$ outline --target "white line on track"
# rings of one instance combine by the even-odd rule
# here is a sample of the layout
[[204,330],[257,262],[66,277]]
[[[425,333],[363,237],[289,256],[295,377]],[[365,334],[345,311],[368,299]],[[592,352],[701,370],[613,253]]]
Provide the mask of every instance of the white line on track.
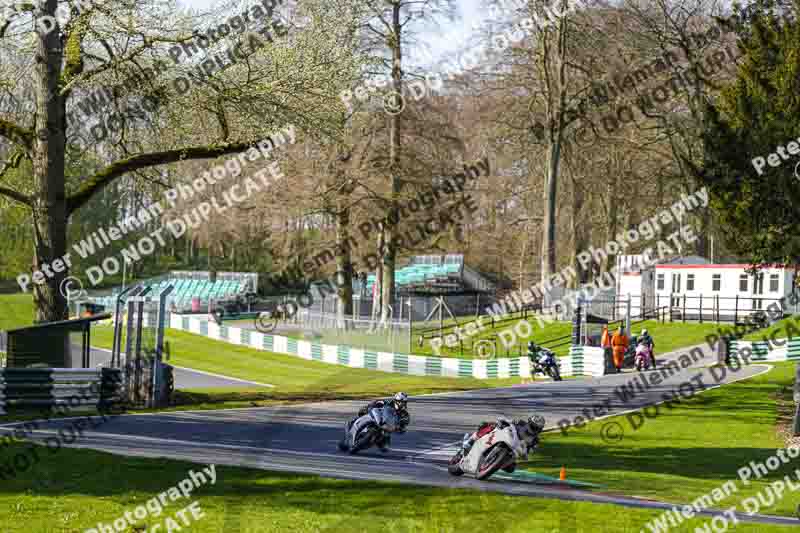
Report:
[[186,367],[183,367],[172,364],[171,366],[175,368],[192,372],[211,376],[233,381],[262,386],[264,387],[275,388],[275,385],[245,380],[224,375],[208,372]]
[[[220,374],[218,374],[187,367],[183,367],[172,364],[170,365],[175,368],[196,373],[207,375],[214,377],[222,378],[233,381],[262,386],[271,388],[275,388],[275,385],[251,381]],[[112,351],[107,349],[92,346],[91,349],[112,353]],[[101,366],[105,363],[101,363],[96,366]]]

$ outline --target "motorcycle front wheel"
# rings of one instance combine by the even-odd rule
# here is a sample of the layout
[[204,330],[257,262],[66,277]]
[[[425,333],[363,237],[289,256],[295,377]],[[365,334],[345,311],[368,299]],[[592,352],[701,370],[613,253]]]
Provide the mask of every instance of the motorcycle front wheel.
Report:
[[505,443],[498,443],[486,452],[481,459],[478,465],[478,469],[476,475],[476,479],[481,480],[488,478],[503,466],[508,464],[513,457],[513,452]]
[[349,454],[354,454],[360,451],[369,447],[373,442],[376,435],[374,434],[377,432],[377,428],[372,427],[365,431],[363,431],[357,436],[353,445],[349,450]]
[[561,377],[559,368],[557,366],[552,368],[552,376],[555,382],[556,381],[562,381],[562,377]]
[[460,476],[464,474],[464,472],[459,465],[463,457],[461,450],[451,458],[448,464],[448,471],[451,475],[456,476]]

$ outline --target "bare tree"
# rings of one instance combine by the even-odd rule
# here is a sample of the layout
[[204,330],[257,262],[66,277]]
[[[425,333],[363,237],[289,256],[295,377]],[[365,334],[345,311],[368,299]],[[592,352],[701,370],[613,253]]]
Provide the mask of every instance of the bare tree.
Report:
[[[197,61],[166,69],[176,51],[198,44],[190,28],[197,23],[173,5],[153,0],[71,2],[68,16],[55,0],[42,0],[38,6],[24,4],[0,30],[0,47],[19,61],[14,65],[33,65],[30,72],[34,113],[26,116],[0,116],[0,134],[17,164],[3,168],[19,168],[21,159],[30,163],[33,184],[27,190],[0,185],[0,194],[29,208],[33,214],[35,269],[51,263],[66,255],[68,219],[100,190],[127,174],[142,169],[194,159],[208,159],[247,150],[276,127],[291,122],[306,128],[328,128],[327,115],[342,103],[323,95],[337,92],[343,73],[358,67],[348,43],[353,34],[353,23],[361,17],[346,3],[305,1],[312,25],[282,41],[289,29],[279,19],[279,10],[265,15],[259,23],[227,41],[241,52],[237,64],[208,76],[194,76],[194,85],[176,93],[169,89],[180,75],[190,85],[188,71],[197,71]],[[144,140],[141,128],[126,120],[117,140],[93,143],[99,165],[73,191],[66,188],[65,168],[76,156],[71,151],[68,116],[75,118],[78,97],[97,97],[97,91],[112,80],[135,76],[148,83],[147,73],[167,69],[172,79],[153,89],[160,100],[170,102]],[[34,288],[38,320],[58,320],[66,317],[65,299],[59,289],[69,270],[64,268]],[[274,63],[293,73],[291,79],[274,78]],[[139,98],[140,94],[116,95],[114,99],[130,102]],[[332,91],[319,91],[320,83],[330,86]],[[295,96],[291,101],[284,97],[289,91]],[[331,63],[328,52],[338,59]]]

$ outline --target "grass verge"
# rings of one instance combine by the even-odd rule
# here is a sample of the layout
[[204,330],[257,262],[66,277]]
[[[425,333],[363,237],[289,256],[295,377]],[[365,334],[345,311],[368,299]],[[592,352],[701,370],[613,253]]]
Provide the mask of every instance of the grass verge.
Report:
[[[305,360],[295,356],[276,354],[247,347],[214,340],[192,333],[168,329],[165,337],[170,344],[171,364],[262,383],[275,385],[274,389],[247,387],[233,391],[217,390],[187,391],[178,397],[188,405],[219,408],[221,402],[236,406],[266,405],[270,403],[372,398],[403,390],[410,394],[422,394],[505,386],[520,382],[520,378],[493,380],[415,376],[362,369]],[[92,335],[92,345],[110,348],[113,335],[112,327],[94,327]]]
[[[166,505],[158,516],[153,512],[136,522],[136,531],[150,530],[158,523],[161,531],[167,531],[167,518],[174,520],[182,530],[195,532],[346,533],[352,532],[385,533],[455,533],[491,530],[506,533],[555,532],[620,532],[639,531],[645,523],[656,515],[655,511],[623,508],[607,505],[501,495],[476,491],[431,488],[376,482],[327,479],[309,475],[286,474],[232,467],[215,466],[216,483],[200,485],[189,497],[172,501],[167,496]],[[40,462],[14,479],[0,479],[0,520],[4,532],[77,532],[96,527],[100,521],[107,526],[127,513],[135,520],[134,511],[187,477],[190,469],[196,472],[206,466],[171,460],[123,457],[84,449],[63,449],[53,454],[39,446]],[[176,513],[195,500],[203,516],[195,520],[185,513],[191,525],[185,526]],[[738,526],[736,532],[784,532],[790,528],[754,524]],[[691,532],[704,521],[695,519],[669,531]],[[27,446],[16,444],[4,450],[4,455],[26,452]]]
[[34,317],[35,316],[33,302],[31,295],[23,292],[18,294],[12,294],[0,295],[0,330],[8,330],[33,325]]
[[[661,322],[654,320],[633,323],[632,334],[637,335],[646,328],[653,338],[656,346],[656,354],[665,353],[686,347],[704,343],[706,336],[716,332],[720,325],[713,323],[695,323]],[[545,322],[542,327],[535,319],[528,318],[532,335],[516,337],[515,345],[511,347],[511,356],[519,356],[520,352],[525,353],[525,347],[530,340],[547,347],[553,346],[553,341],[562,344],[554,348],[555,355],[562,356],[569,354],[570,342],[556,341],[570,335],[573,327],[571,322]],[[489,328],[471,339],[469,344],[498,337],[499,332],[515,328],[521,319],[493,329]],[[461,357],[460,348],[441,347],[441,356]],[[415,353],[432,355],[433,351],[428,340],[421,348],[415,346]],[[497,357],[504,357],[508,351],[504,348],[500,338],[495,341]],[[475,357],[465,341],[463,357]],[[522,326],[521,330],[528,329]]]
[[[795,468],[800,470],[800,458],[793,460],[762,479],[753,481],[748,485],[739,480],[737,470],[752,461],[762,462],[785,445],[785,425],[791,418],[791,408],[787,414],[786,403],[790,400],[795,368],[793,363],[778,363],[769,373],[701,393],[670,408],[662,404],[657,411],[650,407],[649,415],[636,431],[626,415],[589,423],[581,429],[571,428],[566,436],[557,431],[544,435],[542,449],[526,467],[550,475],[557,475],[562,464],[567,468],[568,477],[603,484],[610,490],[677,503],[689,503],[731,479],[739,490],[715,506],[726,508],[740,502],[766,488],[768,484],[790,474],[796,480]],[[771,507],[760,510],[767,514],[794,515],[800,494],[789,493]],[[620,439],[605,437],[609,432],[613,435],[624,434]]]
[[768,341],[772,339],[783,339],[797,337],[800,333],[800,314],[781,320],[764,329],[743,336],[741,340],[754,341]]

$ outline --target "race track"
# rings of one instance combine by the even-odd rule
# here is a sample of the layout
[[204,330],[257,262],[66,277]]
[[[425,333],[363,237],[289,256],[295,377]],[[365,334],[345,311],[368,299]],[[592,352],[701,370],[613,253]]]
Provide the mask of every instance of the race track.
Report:
[[[272,384],[265,384],[223,376],[197,370],[173,365],[173,370],[175,389],[226,388],[259,387],[272,387]],[[89,354],[89,368],[95,368],[101,366],[109,366],[112,351],[102,348],[92,347]],[[72,368],[82,368],[81,346],[73,345],[72,356]]]
[[[481,420],[492,420],[497,416],[518,417],[540,414],[546,417],[548,428],[555,428],[562,417],[573,418],[591,405],[607,403],[612,415],[664,400],[661,396],[700,373],[706,387],[718,386],[704,365],[712,361],[705,360],[672,376],[659,386],[654,386],[624,404],[614,392],[615,387],[629,382],[637,375],[631,372],[597,379],[571,380],[556,383],[546,382],[503,388],[412,397],[409,404],[412,419],[409,433],[394,437],[392,449],[387,455],[372,449],[352,457],[337,451],[336,444],[343,431],[343,425],[364,402],[340,401],[269,408],[122,415],[85,434],[76,446],[135,456],[176,458],[195,462],[242,466],[279,471],[288,471],[342,478],[380,480],[435,486],[467,488],[512,494],[666,509],[673,505],[637,498],[556,486],[496,480],[482,483],[467,477],[457,478],[447,475],[444,465],[464,433],[473,430]],[[768,370],[766,365],[755,365],[727,375],[723,383],[746,378]],[[797,525],[795,518],[737,515],[741,521],[757,521]],[[53,434],[64,421],[54,421],[33,434],[35,438],[43,438]]]

